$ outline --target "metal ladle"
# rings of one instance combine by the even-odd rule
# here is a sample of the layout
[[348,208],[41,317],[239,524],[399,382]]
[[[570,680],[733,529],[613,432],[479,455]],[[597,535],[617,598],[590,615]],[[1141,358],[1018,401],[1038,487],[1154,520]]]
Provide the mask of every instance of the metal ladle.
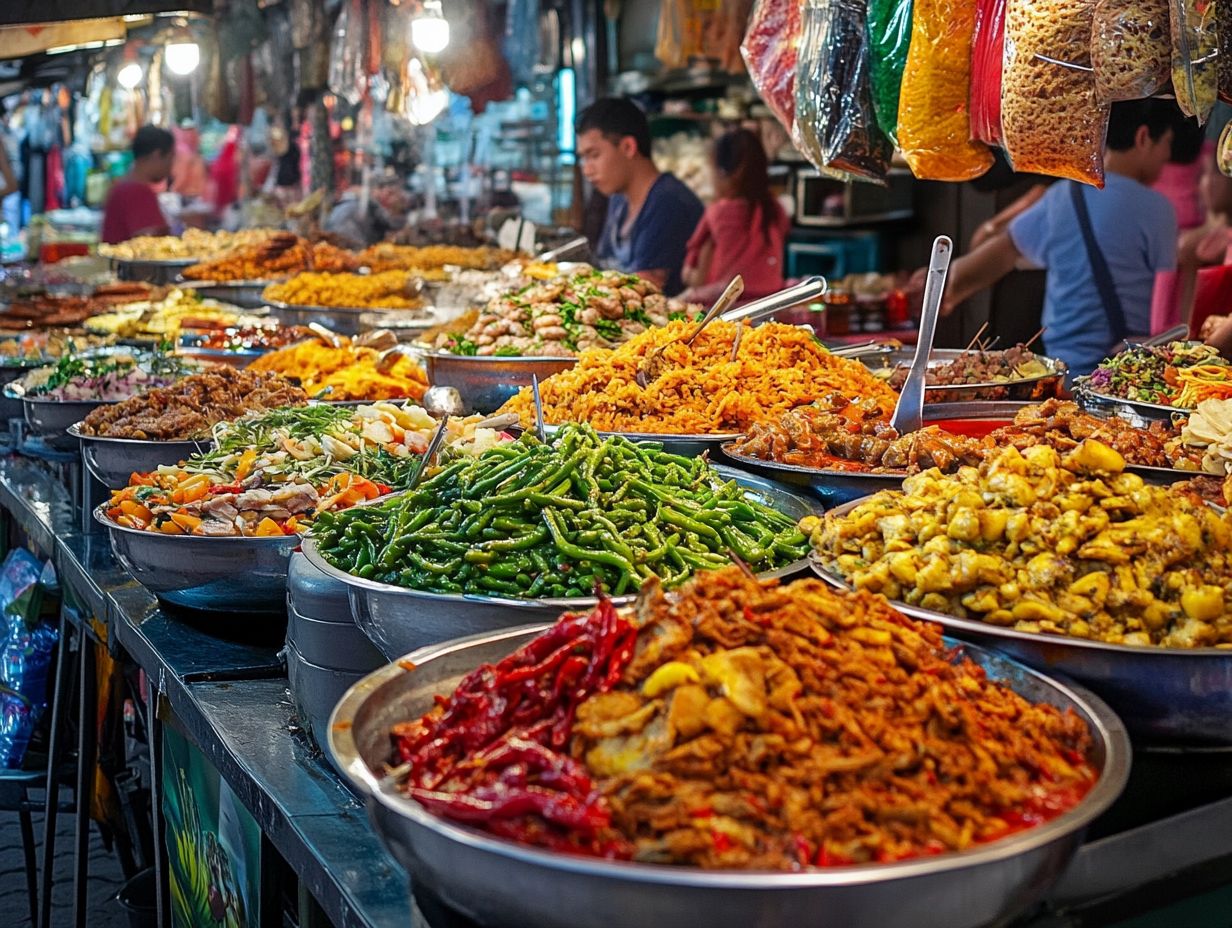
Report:
[[901,435],[919,430],[922,426],[922,415],[926,385],[926,375],[947,275],[952,253],[952,240],[946,236],[938,236],[934,241],[925,283],[917,346],[913,361],[903,386],[891,420],[892,427]]

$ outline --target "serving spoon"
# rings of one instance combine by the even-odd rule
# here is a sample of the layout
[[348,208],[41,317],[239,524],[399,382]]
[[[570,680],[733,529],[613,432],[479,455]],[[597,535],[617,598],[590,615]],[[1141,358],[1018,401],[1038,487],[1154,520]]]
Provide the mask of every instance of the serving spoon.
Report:
[[925,284],[918,340],[913,361],[903,386],[891,420],[892,427],[901,435],[919,430],[922,426],[922,415],[926,385],[926,374],[952,252],[952,240],[943,234],[934,240]]
[[[718,317],[734,303],[744,291],[744,282],[742,276],[737,273],[691,334],[682,340],[689,347],[709,323]],[[675,342],[670,342],[654,349],[642,359],[635,375],[635,380],[641,388],[645,389],[654,381],[658,379],[667,368],[662,356],[667,347]]]

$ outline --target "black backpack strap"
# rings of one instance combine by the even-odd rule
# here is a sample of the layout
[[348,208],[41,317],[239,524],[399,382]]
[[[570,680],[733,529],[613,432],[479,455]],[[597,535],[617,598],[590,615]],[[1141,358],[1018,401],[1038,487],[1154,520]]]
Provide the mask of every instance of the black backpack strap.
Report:
[[1083,185],[1069,180],[1070,193],[1095,283],[1115,344],[1121,342],[1128,333],[1123,308],[1104,255],[1095,238],[1090,216],[1084,195]]

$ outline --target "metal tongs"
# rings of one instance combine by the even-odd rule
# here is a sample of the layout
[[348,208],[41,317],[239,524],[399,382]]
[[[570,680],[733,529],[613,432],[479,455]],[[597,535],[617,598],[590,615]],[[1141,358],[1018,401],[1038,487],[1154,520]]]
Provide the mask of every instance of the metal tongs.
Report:
[[827,291],[827,283],[824,277],[814,276],[805,279],[800,283],[771,295],[750,302],[740,308],[721,313],[719,318],[728,322],[738,322],[746,320],[756,322],[775,313],[818,298]]
[[317,322],[309,322],[306,327],[323,342],[327,347],[340,348],[345,346],[346,340],[340,335],[332,330]]
[[435,456],[444,440],[448,427],[450,416],[446,415],[442,419],[415,471],[410,480],[407,488],[408,492],[415,489],[426,471],[430,462]]
[[[711,307],[692,333],[681,341],[687,346],[691,346],[696,339],[710,322],[717,318],[735,302],[743,292],[744,284],[741,274],[732,278],[727,287]],[[663,345],[656,348],[643,358],[635,375],[635,380],[644,390],[652,382],[660,377],[666,368],[662,356],[668,345]]]
[[945,235],[936,237],[933,246],[924,291],[918,338],[914,357],[891,420],[892,426],[900,436],[921,429],[927,369],[952,252],[952,240]]
[[1141,347],[1147,348],[1165,345],[1176,340],[1186,339],[1189,334],[1189,324],[1181,323],[1163,332],[1145,339],[1139,342],[1132,342],[1126,339],[1125,344],[1128,348]]
[[546,426],[538,378],[537,374],[532,374],[532,391],[535,419],[535,426],[536,434],[540,442],[546,443]]
[[580,249],[588,245],[588,239],[584,236],[578,236],[555,248],[541,253],[534,258],[535,263],[550,263],[558,260],[561,256]]

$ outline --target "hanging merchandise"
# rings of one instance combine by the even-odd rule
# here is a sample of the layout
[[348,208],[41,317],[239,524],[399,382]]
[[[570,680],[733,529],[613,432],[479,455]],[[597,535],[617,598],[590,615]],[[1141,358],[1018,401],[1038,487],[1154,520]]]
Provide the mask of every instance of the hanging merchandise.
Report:
[[1232,103],[1232,0],[1220,0],[1216,5],[1215,14],[1219,47],[1219,53],[1216,60],[1217,81],[1219,98],[1225,102]]
[[209,63],[205,82],[204,101],[206,112],[215,119],[224,123],[233,123],[235,119],[235,104],[230,85],[226,78],[225,55],[221,31],[217,29],[205,40],[204,47]]
[[870,76],[874,106],[877,122],[884,133],[896,144],[899,100],[902,77],[911,38],[912,0],[868,0],[868,27],[871,62]]
[[1216,32],[1216,0],[1171,0],[1171,60],[1172,80],[1177,103],[1186,116],[1196,117],[1201,124],[1207,120],[1216,101],[1218,92],[1216,59],[1220,48]]
[[512,78],[496,37],[504,25],[493,23],[493,12],[486,0],[474,0],[468,5],[458,2],[451,4],[451,12],[458,16],[460,28],[456,30],[456,36],[439,57],[440,71],[447,87],[455,93],[468,98],[474,113],[482,113],[489,102],[507,100],[512,94]]
[[534,78],[534,70],[540,55],[539,38],[540,0],[510,0],[506,8],[503,41],[503,52],[509,64],[515,84],[528,87]]
[[328,88],[334,94],[355,107],[362,99],[366,82],[362,72],[365,49],[364,37],[366,17],[360,0],[344,0],[334,26],[331,44]]
[[1094,6],[1092,0],[1008,0],[1002,94],[1002,123],[1006,152],[1015,170],[1071,179],[1103,187],[1103,149],[1109,107],[1096,101],[1090,53]]
[[993,156],[985,144],[972,140],[969,112],[972,43],[976,16],[976,0],[914,0],[911,40],[903,75],[898,116],[898,143],[914,175],[920,179],[954,181],[971,180],[984,174],[993,163]]
[[795,110],[795,84],[801,21],[801,0],[757,0],[741,48],[751,81],[760,96],[789,134],[794,132]]
[[419,126],[428,124],[443,112],[449,101],[449,93],[437,72],[417,56],[412,56],[407,63],[402,82],[402,112],[413,125]]
[[1094,75],[1096,98],[1102,102],[1136,99],[1154,95],[1167,87],[1171,69],[1171,48],[1168,0],[1095,0],[1093,24],[1091,38],[1091,61]]
[[1002,146],[1001,115],[1001,96],[1006,0],[977,0],[977,10],[971,57],[970,121],[972,139],[997,147]]
[[801,151],[818,168],[829,168],[880,181],[886,176],[894,148],[876,124],[869,80],[869,56],[865,0],[806,0],[803,9],[801,39],[796,81],[796,111]]
[[[713,56],[716,50],[707,46],[707,39],[714,35],[721,16],[722,0],[662,0],[654,56],[668,69],[687,67],[693,57],[705,58]],[[730,4],[739,0],[725,0]]]
[[724,0],[719,5],[718,13],[711,19],[711,32],[705,39],[707,53],[712,57],[717,57],[720,66],[725,72],[738,75],[744,71],[740,48],[753,5],[752,0]]

